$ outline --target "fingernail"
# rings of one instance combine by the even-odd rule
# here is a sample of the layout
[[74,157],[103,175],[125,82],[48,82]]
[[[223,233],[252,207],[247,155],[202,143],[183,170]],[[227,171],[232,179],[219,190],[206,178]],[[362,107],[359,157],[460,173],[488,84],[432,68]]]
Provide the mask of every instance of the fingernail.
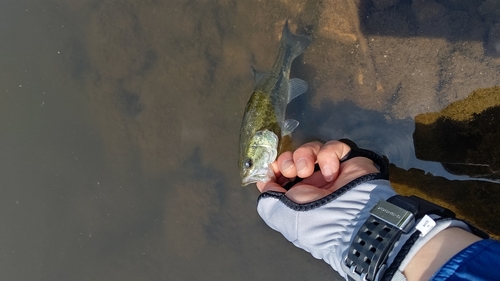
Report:
[[333,179],[333,171],[330,166],[326,166],[321,169],[324,178],[327,182],[331,182]]
[[284,172],[291,168],[294,164],[292,160],[290,159],[286,159],[288,160],[283,161],[281,167],[281,171]]
[[296,165],[297,173],[298,174],[307,167],[307,163],[306,159],[302,158],[301,158],[297,161]]

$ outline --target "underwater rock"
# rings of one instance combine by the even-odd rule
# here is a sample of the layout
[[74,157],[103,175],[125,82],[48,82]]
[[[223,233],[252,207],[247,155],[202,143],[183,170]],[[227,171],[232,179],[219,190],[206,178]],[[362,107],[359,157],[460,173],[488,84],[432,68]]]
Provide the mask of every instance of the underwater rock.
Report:
[[455,174],[464,174],[474,177],[485,177],[495,179],[500,178],[500,149],[497,144],[500,137],[500,132],[498,128],[500,117],[500,87],[493,87],[484,89],[478,89],[471,93],[467,98],[453,103],[439,112],[420,114],[415,117],[415,131],[413,135],[416,157],[423,160],[441,162],[448,171]]

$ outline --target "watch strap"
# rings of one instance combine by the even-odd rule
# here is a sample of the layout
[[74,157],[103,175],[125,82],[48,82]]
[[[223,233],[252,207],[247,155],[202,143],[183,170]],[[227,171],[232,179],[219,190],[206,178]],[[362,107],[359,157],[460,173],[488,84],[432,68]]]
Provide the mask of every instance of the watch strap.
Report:
[[[381,200],[374,206],[370,212],[370,216],[357,232],[343,261],[342,265],[343,269],[347,274],[349,280],[362,281],[367,281],[380,280],[388,267],[387,262],[389,255],[402,234],[410,233],[414,228],[416,221],[425,215],[432,214],[437,215],[442,218],[454,218],[455,214],[451,211],[442,207],[415,196],[408,197],[399,195],[395,195],[385,201]],[[414,239],[418,238],[418,230],[411,237]]]
[[398,228],[383,221],[372,215],[371,215],[361,227],[355,237],[343,262],[342,266],[347,266],[349,279],[358,281],[367,280],[375,280],[376,274],[384,273],[385,266],[385,262],[392,247],[396,243],[403,232]]

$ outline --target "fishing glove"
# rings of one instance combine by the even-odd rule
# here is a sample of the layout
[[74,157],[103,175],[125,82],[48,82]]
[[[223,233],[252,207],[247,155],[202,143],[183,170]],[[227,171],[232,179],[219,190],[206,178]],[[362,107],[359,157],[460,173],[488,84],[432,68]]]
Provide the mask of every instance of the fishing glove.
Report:
[[[372,160],[379,168],[380,172],[364,175],[354,180],[332,193],[318,200],[309,203],[299,204],[292,201],[283,192],[269,191],[261,194],[258,199],[257,210],[262,219],[273,229],[279,232],[288,240],[298,247],[310,252],[315,258],[322,259],[347,280],[347,274],[341,265],[356,234],[361,227],[370,216],[370,210],[381,200],[385,200],[397,194],[390,185],[388,178],[388,167],[386,159],[371,151],[357,148],[351,147],[351,151],[340,162],[346,161],[355,157],[366,157]],[[431,238],[440,231],[452,226],[457,226],[468,230],[467,226],[462,222],[454,220],[442,220],[424,237],[412,236],[415,231],[402,235],[389,254],[386,264],[390,265],[406,241],[411,237],[418,238],[411,248],[406,250],[402,257],[398,256],[399,260],[393,274],[402,272],[415,253]]]

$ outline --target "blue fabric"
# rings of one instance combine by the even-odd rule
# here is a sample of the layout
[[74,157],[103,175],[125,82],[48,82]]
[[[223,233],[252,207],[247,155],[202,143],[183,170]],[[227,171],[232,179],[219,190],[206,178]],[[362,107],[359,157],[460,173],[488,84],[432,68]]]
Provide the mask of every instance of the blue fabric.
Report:
[[464,280],[500,280],[500,242],[495,240],[487,239],[476,242],[458,253],[445,264],[436,273],[431,280],[434,281],[440,281],[445,280],[449,281]]

